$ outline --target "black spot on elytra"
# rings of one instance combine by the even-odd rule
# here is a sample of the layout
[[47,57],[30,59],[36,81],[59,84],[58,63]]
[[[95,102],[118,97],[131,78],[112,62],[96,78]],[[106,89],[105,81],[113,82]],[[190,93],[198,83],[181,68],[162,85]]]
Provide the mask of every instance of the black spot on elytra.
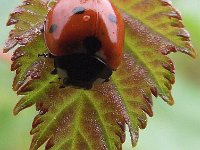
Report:
[[116,23],[117,21],[116,16],[112,14],[108,14],[110,15],[108,16],[110,21],[113,23]]
[[56,24],[52,24],[49,30],[49,34],[50,33],[56,32],[54,31],[57,29],[57,25]]
[[71,11],[75,14],[81,14],[85,12],[85,8],[83,7],[76,7]]

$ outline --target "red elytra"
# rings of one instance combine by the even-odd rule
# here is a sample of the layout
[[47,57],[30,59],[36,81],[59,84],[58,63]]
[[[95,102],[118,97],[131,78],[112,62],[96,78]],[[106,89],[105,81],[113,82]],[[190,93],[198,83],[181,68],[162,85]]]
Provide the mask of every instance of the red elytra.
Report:
[[51,54],[55,56],[63,56],[71,54],[84,52],[83,44],[82,44],[85,39],[89,37],[94,37],[99,40],[101,44],[100,49],[95,55],[104,61],[108,66],[114,70],[116,70],[120,63],[122,58],[123,49],[124,33],[124,27],[123,20],[120,14],[114,5],[108,0],[59,0],[55,6],[50,10],[47,16],[45,26],[45,38],[46,44]]

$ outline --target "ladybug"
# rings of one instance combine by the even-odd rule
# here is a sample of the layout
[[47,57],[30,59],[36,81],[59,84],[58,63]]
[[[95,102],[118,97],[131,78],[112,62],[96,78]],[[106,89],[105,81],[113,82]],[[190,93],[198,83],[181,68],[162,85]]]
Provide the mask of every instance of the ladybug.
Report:
[[59,76],[63,81],[64,86],[69,85],[81,87],[88,89],[90,89],[95,82],[100,82],[102,83],[108,81],[110,76],[112,75],[112,72],[116,70],[121,62],[123,50],[124,32],[124,26],[123,19],[119,12],[113,4],[108,0],[75,0],[71,1],[67,0],[59,0],[52,9],[48,12],[45,23],[44,28],[44,34],[46,45],[50,53],[54,58],[54,62],[55,68],[54,73],[58,73]]

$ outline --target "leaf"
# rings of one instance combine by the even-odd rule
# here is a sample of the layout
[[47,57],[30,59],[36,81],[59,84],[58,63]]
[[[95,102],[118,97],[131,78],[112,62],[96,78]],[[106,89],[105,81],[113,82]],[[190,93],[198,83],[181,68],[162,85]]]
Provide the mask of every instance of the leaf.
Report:
[[[141,109],[152,116],[151,105],[152,105],[150,93],[151,93],[156,97],[159,95],[162,99],[166,101],[171,105],[174,103],[171,93],[172,84],[174,83],[175,79],[174,75],[175,69],[172,61],[165,55],[173,52],[180,51],[195,57],[195,51],[191,45],[189,36],[182,23],[180,14],[170,5],[169,1],[157,0],[140,0],[134,1],[128,0],[124,1],[120,0],[111,0],[121,11],[125,22],[125,50],[129,51],[128,56],[129,57],[128,67],[121,65],[123,71],[121,74],[113,75],[115,85],[118,87],[118,90],[123,99],[129,117],[128,125],[132,140],[132,145],[135,146],[138,139],[138,121],[140,122],[139,127],[144,129],[146,125],[146,116],[142,113]],[[133,115],[133,110],[136,106],[141,115]],[[132,78],[132,80],[127,80],[127,78]],[[135,101],[131,99],[135,96]],[[139,103],[139,107],[135,105]],[[146,108],[144,109],[145,104],[146,104]],[[144,100],[146,97],[146,103]],[[136,117],[139,120],[135,120]],[[121,80],[119,79],[121,75]]]
[[82,149],[110,149],[114,150],[120,149],[121,145],[125,140],[124,127],[125,123],[122,115],[123,109],[121,106],[121,100],[114,90],[113,91],[112,85],[106,84],[103,91],[102,87],[97,87],[91,91],[79,90],[70,88],[64,89],[59,89],[59,86],[54,86],[53,88],[49,89],[41,96],[41,100],[37,102],[37,109],[41,111],[36,117],[33,123],[33,128],[31,132],[34,135],[30,149],[34,150],[41,146],[47,139],[48,141],[46,147],[48,149],[56,150],[59,149],[67,149],[71,150]]
[[114,85],[117,87],[117,91],[118,91],[122,99],[122,101],[125,107],[127,115],[125,118],[128,125],[132,140],[132,145],[135,146],[137,142],[139,134],[139,128],[144,129],[146,126],[147,121],[146,112],[149,116],[153,116],[152,107],[151,87],[150,87],[148,79],[148,72],[139,64],[137,60],[133,59],[131,55],[128,53],[124,55],[123,61],[122,63],[115,74],[113,74],[112,80]]
[[153,117],[152,106],[152,93],[155,97],[159,96],[169,104],[173,105],[173,99],[171,93],[172,84],[175,82],[174,74],[175,70],[172,60],[166,56],[168,53],[179,51],[194,57],[195,52],[190,42],[189,35],[182,24],[180,14],[171,5],[167,0],[111,0],[121,11],[125,24],[125,36],[123,61],[117,70],[113,74],[110,82],[95,86],[90,90],[77,89],[69,87],[63,89],[59,88],[58,75],[52,75],[51,72],[54,68],[53,58],[38,57],[38,55],[47,52],[42,31],[45,18],[47,12],[55,3],[51,3],[47,0],[25,0],[9,18],[8,25],[14,24],[15,28],[11,32],[8,40],[5,45],[4,52],[7,52],[18,44],[19,46],[15,51],[12,58],[13,63],[11,67],[12,71],[16,70],[16,75],[13,84],[13,88],[19,95],[24,95],[14,108],[14,115],[18,114],[22,110],[36,104],[36,110],[40,112],[35,118],[33,122],[31,133],[33,137],[30,150],[36,150],[46,142],[46,149],[57,150],[97,149],[108,150],[120,150],[125,140],[125,125],[127,124],[130,132],[133,146],[136,146],[139,135],[139,128],[144,129],[147,123],[147,118],[146,114]]
[[[148,41],[147,45],[153,44],[158,51],[165,55],[171,53],[169,52],[174,52],[179,51],[187,54],[195,58],[196,53],[190,42],[190,37],[189,33],[185,30],[182,22],[182,18],[180,14],[171,4],[171,0],[124,0],[111,0],[121,11],[124,17],[127,27],[128,23],[134,30],[136,33],[141,35],[137,37],[144,41],[141,45]],[[140,29],[137,32],[136,29]]]
[[33,40],[34,38],[35,37],[43,31],[43,25],[45,17],[48,11],[48,9],[47,4],[49,0],[24,0],[22,5],[16,8],[15,9],[10,15],[10,18],[7,23],[7,26],[14,25],[15,25],[13,30],[10,31],[9,37],[7,41],[5,42],[4,47],[4,52],[8,52],[10,49],[14,48],[17,44],[21,45],[25,45]]
[[[28,80],[34,79],[38,79],[40,78],[41,70],[44,66],[46,61],[46,59],[42,57],[38,57],[38,54],[42,54],[46,52],[47,52],[46,46],[45,46],[44,42],[43,35],[38,35],[37,37],[32,40],[32,42],[28,43],[24,46],[21,46],[16,49],[11,59],[12,59],[13,62],[11,68],[12,71],[16,70],[16,74],[15,78],[13,82],[13,88],[16,92],[26,81],[28,77],[30,79]],[[53,69],[53,62],[51,65],[52,71]]]

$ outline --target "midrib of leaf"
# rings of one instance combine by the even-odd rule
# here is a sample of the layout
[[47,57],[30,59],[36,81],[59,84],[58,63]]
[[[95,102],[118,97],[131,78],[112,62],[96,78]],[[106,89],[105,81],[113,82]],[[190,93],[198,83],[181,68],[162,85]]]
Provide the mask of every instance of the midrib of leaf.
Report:
[[[54,112],[54,117],[50,117],[53,119],[49,120],[48,119],[48,123],[46,123],[44,128],[42,128],[42,130],[39,135],[35,143],[34,142],[34,146],[31,148],[34,150],[36,149],[37,144],[44,135],[50,130],[47,129],[51,128],[51,126],[56,119],[54,118],[58,118],[62,113],[63,112],[66,110],[67,110],[68,107],[70,107],[70,105],[76,101],[80,96],[81,92],[77,93],[75,93],[70,96],[73,97],[73,101],[70,102],[67,100],[69,97],[65,100],[64,99],[64,103],[60,106],[64,106],[60,108],[59,111],[58,110],[55,114]],[[70,100],[72,100],[71,98]]]
[[[72,138],[72,145],[71,150],[75,149],[72,147],[76,145],[74,143],[76,140],[77,134],[75,133],[79,132],[86,142],[90,150],[93,150],[89,144],[87,143],[89,143],[86,138],[82,135],[78,128],[79,126],[81,116],[82,118],[81,111],[83,107],[83,102],[81,102],[85,99],[81,98],[83,99],[80,99],[80,94],[79,97],[79,106],[77,110],[78,110],[76,113],[75,117],[73,118],[76,118],[77,115],[77,119],[75,119],[75,125],[73,128],[76,129],[72,131],[75,131],[71,134],[73,135]],[[70,140],[70,138],[66,138],[65,140],[64,138],[60,144],[57,144],[53,146],[53,150],[60,150],[60,148],[64,145],[65,145],[66,142]]]
[[[157,77],[156,72],[155,74],[152,68],[151,70],[151,67],[143,60],[145,60],[143,56],[142,58],[142,55],[138,53],[137,54],[137,50],[132,50],[132,47],[130,46],[131,44],[132,43],[128,41],[128,37],[125,41],[125,47],[129,48],[128,49],[134,57],[136,59],[146,68],[151,76],[149,77],[154,80],[151,80],[158,86],[156,86],[160,92],[160,94],[164,94],[162,95],[166,96],[166,91],[163,90],[163,86],[159,83],[162,83],[162,81],[159,81],[159,77]],[[169,98],[168,95],[167,97]],[[160,55],[162,55],[161,53]]]
[[[79,133],[85,141],[87,144],[89,148],[89,150],[93,150],[91,146],[88,144],[89,142],[85,136],[79,131]],[[75,150],[77,150],[76,148]]]
[[74,146],[75,146],[75,143],[77,135],[76,133],[78,131],[82,136],[86,142],[90,150],[92,150],[92,148],[90,144],[89,145],[90,141],[89,143],[84,136],[83,136],[79,130],[79,125],[82,115],[81,116],[81,111],[83,107],[83,99],[84,101],[83,97],[80,101],[82,101],[80,106],[79,107],[80,109],[77,113],[78,119],[76,119],[75,124],[75,129],[77,129],[75,133],[74,131],[74,133],[72,142],[72,146],[71,150],[76,150]]
[[[105,132],[104,139],[106,141],[106,145],[108,148],[108,150],[112,150],[111,149],[113,150],[111,146],[112,145],[108,139],[110,139],[109,133],[107,129],[106,128],[106,123],[105,125],[102,117],[100,114],[102,114],[98,111],[99,109],[97,105],[96,107],[96,104],[90,99],[94,99],[93,98],[89,93],[85,92],[85,96],[87,97],[91,104],[94,108],[94,109],[96,112],[100,121],[100,125],[102,128],[104,134]],[[113,139],[115,138],[110,138]]]
[[[93,150],[89,144],[88,145],[89,142],[88,141],[83,134],[80,134],[82,133],[78,130],[77,129],[78,132],[85,141],[87,143],[89,150]],[[70,150],[74,150],[73,149],[76,150],[78,150],[72,147],[73,148]],[[75,137],[73,141],[74,143],[75,139]],[[61,149],[56,149],[59,150]],[[76,136],[77,138],[77,135]],[[74,145],[75,147],[75,144]]]

